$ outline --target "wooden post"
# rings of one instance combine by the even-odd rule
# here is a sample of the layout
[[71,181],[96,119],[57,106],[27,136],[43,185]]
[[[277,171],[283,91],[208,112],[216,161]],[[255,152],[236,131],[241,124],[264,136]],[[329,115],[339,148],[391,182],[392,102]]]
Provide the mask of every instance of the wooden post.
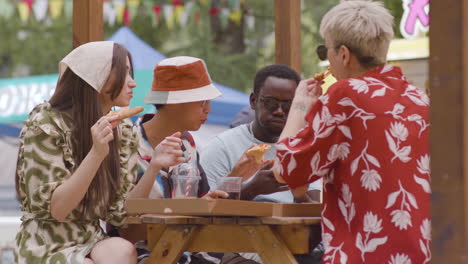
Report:
[[301,25],[300,21],[301,13],[301,0],[275,0],[275,63],[282,64],[287,64],[299,73],[301,73]]
[[75,48],[80,45],[92,41],[100,41],[104,39],[103,28],[103,0],[73,0],[73,47]]
[[431,107],[430,113],[431,125],[431,137],[430,142],[431,150],[432,198],[432,263],[468,263],[468,173],[468,2],[461,0],[430,1],[430,63],[429,67],[430,75]]

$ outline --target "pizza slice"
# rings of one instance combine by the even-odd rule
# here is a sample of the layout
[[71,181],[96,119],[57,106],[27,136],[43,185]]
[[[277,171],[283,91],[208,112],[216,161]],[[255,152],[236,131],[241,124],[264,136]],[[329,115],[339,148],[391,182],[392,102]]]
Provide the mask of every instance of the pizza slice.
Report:
[[266,144],[257,144],[259,145],[255,145],[246,151],[247,155],[254,157],[257,163],[259,164],[262,162],[264,154],[269,150],[271,146]]

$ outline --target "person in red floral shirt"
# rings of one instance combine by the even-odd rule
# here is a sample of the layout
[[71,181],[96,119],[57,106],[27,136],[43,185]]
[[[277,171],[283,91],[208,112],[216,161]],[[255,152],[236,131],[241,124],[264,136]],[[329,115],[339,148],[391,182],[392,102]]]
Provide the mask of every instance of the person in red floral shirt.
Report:
[[345,1],[330,10],[322,19],[320,32],[326,44],[317,49],[320,58],[329,60],[332,73],[338,81],[321,96],[321,81],[310,79],[301,81],[297,89],[286,125],[277,144],[275,175],[279,182],[286,182],[296,195],[305,192],[309,183],[323,177],[322,237],[325,249],[323,263],[387,263],[391,264],[414,263],[430,263],[431,224],[430,219],[430,170],[428,114],[429,100],[426,94],[408,82],[398,67],[386,64],[386,56],[393,33],[393,18],[381,3],[364,1]]

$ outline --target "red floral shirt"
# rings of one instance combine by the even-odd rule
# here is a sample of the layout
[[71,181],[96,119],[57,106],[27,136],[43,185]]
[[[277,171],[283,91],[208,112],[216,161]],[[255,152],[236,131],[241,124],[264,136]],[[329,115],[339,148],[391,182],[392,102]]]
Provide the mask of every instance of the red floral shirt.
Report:
[[431,256],[430,249],[431,235],[430,208],[429,129],[428,114],[429,100],[425,93],[408,83],[398,67],[387,65],[368,72],[359,78],[341,80],[334,84],[317,102],[306,116],[307,124],[296,136],[287,138],[277,143],[277,161],[280,165],[280,173],[292,189],[323,178],[322,237],[325,249],[324,263],[387,263],[392,264],[413,263],[429,263]]

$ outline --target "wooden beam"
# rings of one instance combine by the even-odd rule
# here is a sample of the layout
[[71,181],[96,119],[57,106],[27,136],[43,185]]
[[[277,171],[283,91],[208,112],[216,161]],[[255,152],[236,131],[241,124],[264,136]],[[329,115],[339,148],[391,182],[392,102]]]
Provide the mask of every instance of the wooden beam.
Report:
[[280,64],[287,64],[299,73],[301,73],[301,25],[300,21],[301,13],[301,0],[275,0],[275,63]]
[[430,5],[430,63],[429,67],[430,77],[431,105],[430,115],[431,123],[431,137],[430,141],[431,149],[432,199],[432,263],[468,263],[468,257],[468,155],[468,4],[462,0],[447,0],[445,1],[431,1]]
[[185,226],[181,225],[171,225],[166,227],[159,240],[152,250],[147,263],[154,264],[159,263],[176,264],[180,258],[184,251],[187,246],[191,241],[200,228],[200,225],[189,225]]
[[75,48],[85,43],[93,41],[99,41],[104,40],[103,27],[103,0],[73,0],[73,47]]

